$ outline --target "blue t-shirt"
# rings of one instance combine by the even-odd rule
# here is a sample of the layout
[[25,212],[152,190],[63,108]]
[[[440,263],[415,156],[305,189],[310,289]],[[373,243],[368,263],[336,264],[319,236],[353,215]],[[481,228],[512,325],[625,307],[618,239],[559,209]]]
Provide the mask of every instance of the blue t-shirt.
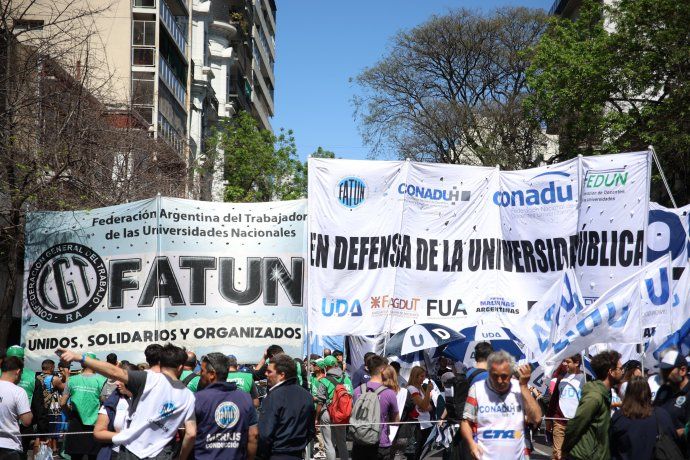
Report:
[[197,424],[197,433],[194,450],[194,456],[196,460],[214,460],[218,459],[229,460],[245,460],[247,455],[248,429],[258,423],[258,417],[249,394],[237,389],[236,383],[231,382],[215,383],[196,393],[195,412]]
[[480,369],[473,367],[471,367],[466,370],[466,374],[464,374],[468,377],[472,375],[475,371],[479,370],[482,371],[473,376],[472,380],[470,384],[477,382],[486,380],[488,377],[488,371],[484,369]]

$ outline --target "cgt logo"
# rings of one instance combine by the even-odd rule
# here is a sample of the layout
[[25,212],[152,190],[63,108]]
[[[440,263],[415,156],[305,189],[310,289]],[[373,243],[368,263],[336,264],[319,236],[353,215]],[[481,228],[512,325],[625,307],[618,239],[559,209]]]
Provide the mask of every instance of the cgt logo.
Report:
[[[570,184],[564,186],[560,185],[556,185],[556,181],[550,181],[546,187],[540,188],[531,188],[522,190],[508,191],[498,191],[493,194],[493,203],[498,206],[504,207],[527,206],[538,206],[573,201],[573,190]],[[570,177],[570,174],[562,171],[544,172],[534,177],[529,181],[546,176],[551,176]]]
[[601,170],[591,170],[586,172],[584,184],[586,188],[614,188],[625,187],[628,177],[628,172],[621,168],[617,169]]
[[51,247],[41,254],[32,265],[28,275],[26,298],[32,311],[43,320],[54,323],[70,323],[85,317],[94,311],[104,299],[108,286],[108,277],[106,267],[101,257],[88,247],[75,243],[65,243]]
[[366,199],[368,192],[368,187],[363,179],[353,176],[348,176],[340,180],[337,185],[336,195],[340,204],[347,208],[352,209],[359,207]]
[[407,195],[414,198],[427,201],[440,202],[447,202],[454,206],[459,201],[470,201],[471,192],[458,190],[456,186],[454,186],[450,189],[441,189],[425,187],[411,184],[401,183],[398,187],[398,193],[401,195]]
[[360,302],[358,299],[351,303],[347,300],[343,299],[328,299],[324,297],[322,300],[322,315],[326,317],[330,317],[334,316],[339,317],[351,316],[353,317],[362,316],[362,311]]
[[519,430],[492,430],[484,430],[482,434],[482,438],[491,440],[502,439],[521,439],[523,435],[523,432]]

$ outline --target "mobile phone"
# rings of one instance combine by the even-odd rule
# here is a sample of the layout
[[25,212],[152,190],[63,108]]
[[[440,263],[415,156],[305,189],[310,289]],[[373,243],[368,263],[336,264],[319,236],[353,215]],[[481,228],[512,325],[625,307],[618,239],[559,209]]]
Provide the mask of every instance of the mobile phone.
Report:
[[59,358],[61,358],[64,352],[61,350],[56,350],[55,353]]

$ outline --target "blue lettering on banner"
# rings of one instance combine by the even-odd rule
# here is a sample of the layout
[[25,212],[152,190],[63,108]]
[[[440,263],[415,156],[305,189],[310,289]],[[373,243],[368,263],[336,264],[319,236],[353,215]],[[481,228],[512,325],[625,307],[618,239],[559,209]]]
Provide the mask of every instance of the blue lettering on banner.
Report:
[[450,189],[440,189],[420,186],[411,184],[401,183],[398,187],[398,193],[402,195],[408,195],[415,198],[434,201],[445,201],[454,204],[458,201],[469,201],[471,196],[471,191],[459,191],[455,185]]
[[[525,206],[535,206],[573,201],[573,192],[571,184],[564,187],[560,185],[556,186],[555,181],[550,181],[546,187],[540,189],[532,188],[523,190],[505,191],[498,191],[493,194],[493,203],[498,206],[504,207]],[[543,176],[554,175],[566,177],[570,177],[570,173],[556,171],[539,174],[532,179]]]
[[335,316],[339,317],[352,316],[362,316],[362,313],[360,301],[357,299],[350,304],[348,300],[344,299],[330,299],[330,302],[325,296],[322,300],[322,315],[328,317]]
[[522,431],[516,430],[493,430],[489,429],[483,431],[482,436],[483,439],[518,439],[522,438]]
[[662,267],[660,270],[660,274],[661,294],[657,296],[655,289],[654,284],[652,279],[645,279],[645,284],[650,301],[655,305],[662,305],[666,303],[669,299],[670,292],[669,279],[669,275],[668,271],[666,267]]

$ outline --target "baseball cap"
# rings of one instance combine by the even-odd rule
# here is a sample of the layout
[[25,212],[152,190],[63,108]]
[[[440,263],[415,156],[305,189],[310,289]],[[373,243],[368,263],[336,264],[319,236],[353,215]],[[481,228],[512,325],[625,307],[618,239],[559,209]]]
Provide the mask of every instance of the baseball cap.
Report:
[[6,356],[9,357],[16,357],[22,359],[24,358],[25,352],[23,347],[16,345],[9,347],[6,352]]
[[332,367],[337,365],[337,359],[331,355],[329,355],[323,359],[323,362],[326,367]]
[[325,362],[324,364],[324,359],[317,359],[319,360],[315,360],[314,363],[315,365],[322,369],[325,369],[326,367]]
[[237,359],[235,355],[230,354],[226,356],[228,362],[228,366],[238,367],[237,366]]
[[88,357],[88,358],[96,360],[98,359],[96,354],[92,352],[86,352],[84,355],[84,357]]
[[664,354],[660,362],[659,368],[668,370],[688,365],[685,359],[681,353],[677,350],[671,349]]

